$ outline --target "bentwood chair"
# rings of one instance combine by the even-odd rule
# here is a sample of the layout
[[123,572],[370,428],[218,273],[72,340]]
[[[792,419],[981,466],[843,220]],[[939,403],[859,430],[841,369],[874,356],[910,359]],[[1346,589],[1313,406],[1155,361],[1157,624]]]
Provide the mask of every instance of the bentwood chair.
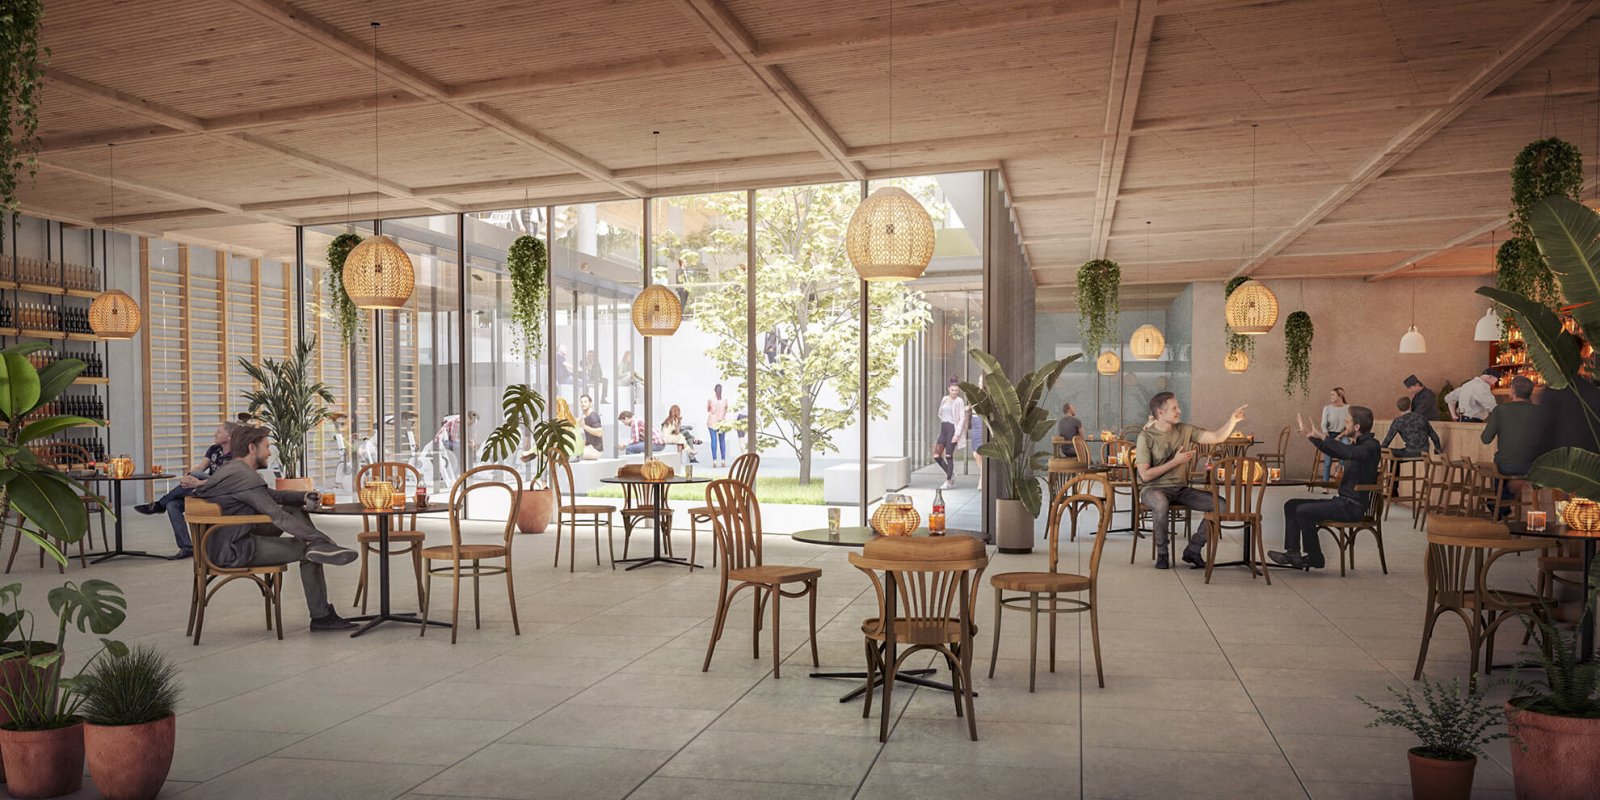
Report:
[[[366,613],[368,596],[368,558],[370,553],[384,559],[395,555],[411,555],[419,605],[423,595],[423,560],[421,555],[426,535],[419,530],[415,510],[409,515],[385,511],[362,514],[362,530],[357,536],[360,564],[357,588],[352,605],[359,605],[363,614]],[[420,470],[408,463],[394,462],[379,462],[362,466],[355,476],[354,486],[361,487],[367,480],[386,480],[394,486],[394,491],[409,499],[411,487],[423,485],[423,478]],[[382,551],[376,521],[378,514],[389,514],[392,518],[389,537],[390,549]]]
[[870,718],[874,685],[881,679],[883,689],[880,742],[887,741],[893,689],[902,662],[917,651],[932,650],[943,655],[952,675],[952,691],[958,717],[965,715],[971,740],[977,741],[972,684],[972,645],[976,630],[973,618],[978,583],[989,561],[983,541],[967,536],[939,537],[879,537],[868,540],[861,554],[849,553],[848,561],[869,576],[879,602],[879,616],[865,620],[862,624],[868,668],[864,696],[863,719]]
[[1375,541],[1383,574],[1387,574],[1386,555],[1383,540],[1383,525],[1387,504],[1384,490],[1389,485],[1388,474],[1380,473],[1378,484],[1358,485],[1354,489],[1369,493],[1370,500],[1362,519],[1354,521],[1327,520],[1318,522],[1313,535],[1328,534],[1340,553],[1340,576],[1346,576],[1346,564],[1351,569],[1355,569],[1354,554],[1356,538],[1361,533],[1370,531]]
[[1452,504],[1452,494],[1456,486],[1456,472],[1458,468],[1455,464],[1436,452],[1424,453],[1424,465],[1422,495],[1419,505],[1420,509],[1414,522],[1415,527],[1427,528],[1430,517],[1434,515],[1447,516],[1464,515],[1465,509]]
[[[754,490],[761,457],[755,453],[744,453],[735,459],[728,473],[728,479],[734,480]],[[689,559],[692,571],[696,561],[695,555],[698,541],[697,525],[702,522],[709,524],[712,522],[712,512],[709,506],[691,508],[688,513],[691,525],[691,551]],[[713,542],[712,568],[717,566],[717,548]]]
[[1286,460],[1290,435],[1290,429],[1287,425],[1280,429],[1277,439],[1277,450],[1272,452],[1265,452],[1258,454],[1256,458],[1268,467],[1286,468]]
[[[46,440],[33,442],[30,446],[41,462],[65,471],[90,468],[94,461],[88,450],[80,445],[64,441]],[[106,520],[106,506],[99,497],[92,494],[79,494],[87,513],[99,519],[102,549],[110,549]]]
[[[717,549],[722,551],[717,611],[702,670],[708,671],[716,644],[723,633],[732,601],[745,589],[751,590],[753,604],[752,653],[758,659],[765,603],[771,602],[772,649],[775,679],[779,678],[783,654],[780,648],[780,598],[808,597],[810,646],[814,666],[820,666],[816,637],[816,605],[821,568],[765,564],[762,555],[762,531],[760,509],[753,487],[732,479],[720,479],[707,484],[706,497]],[[799,585],[794,591],[784,587]]]
[[[423,622],[418,636],[425,636],[432,595],[432,582],[435,576],[450,576],[452,584],[451,643],[455,645],[460,627],[459,620],[461,583],[464,575],[472,580],[475,629],[481,629],[481,599],[480,584],[483,577],[503,574],[506,578],[507,596],[515,635],[521,636],[512,573],[512,544],[515,533],[515,513],[507,513],[499,543],[463,543],[460,524],[465,515],[468,495],[476,491],[499,489],[508,493],[509,508],[515,509],[523,487],[521,476],[514,468],[498,464],[488,464],[471,469],[459,477],[450,491],[448,510],[451,544],[424,548],[421,552],[427,563],[427,586],[421,606]],[[501,560],[500,564],[482,564],[486,560]],[[444,566],[434,566],[434,562],[445,562]]]
[[[662,538],[662,547],[664,554],[671,556],[672,509],[669,504],[664,504],[658,517],[654,502],[653,488],[642,484],[622,484],[624,503],[620,513],[624,528],[624,559],[628,557],[631,536],[635,528],[642,525],[660,526],[659,534]],[[618,477],[641,477],[642,463],[625,463],[617,472]],[[666,492],[661,496],[666,500]]]
[[1216,559],[1216,550],[1225,527],[1242,528],[1252,545],[1246,558],[1253,577],[1263,577],[1267,585],[1271,585],[1263,533],[1261,508],[1266,491],[1268,472],[1259,459],[1246,457],[1225,458],[1215,464],[1212,473],[1213,480],[1208,486],[1212,499],[1213,510],[1205,513],[1208,521],[1205,582],[1209,585]]
[[559,449],[554,449],[545,454],[548,460],[553,492],[557,505],[555,517],[556,522],[554,567],[558,567],[561,548],[562,528],[568,529],[569,572],[575,571],[576,536],[578,528],[583,527],[593,529],[596,565],[600,565],[598,542],[600,528],[603,523],[607,533],[613,571],[615,567],[614,543],[612,539],[614,506],[603,504],[577,504],[573,475],[567,454]]
[[281,594],[288,564],[239,567],[223,567],[211,562],[206,540],[219,528],[240,525],[271,524],[271,518],[265,515],[224,515],[217,504],[191,496],[185,499],[185,518],[194,548],[192,589],[189,619],[186,636],[193,636],[193,645],[198,645],[201,637],[206,606],[213,595],[226,584],[241,579],[253,582],[263,595],[267,630],[276,629],[279,641],[283,638]]
[[1414,679],[1422,677],[1429,645],[1438,619],[1446,613],[1455,613],[1466,627],[1470,651],[1469,676],[1478,674],[1481,652],[1485,675],[1493,669],[1493,638],[1501,624],[1520,615],[1541,619],[1546,617],[1544,599],[1537,595],[1491,588],[1488,584],[1490,570],[1498,559],[1509,553],[1543,551],[1555,545],[1555,540],[1536,540],[1511,536],[1503,524],[1480,518],[1436,516],[1428,527],[1425,569],[1427,596],[1424,623]]
[[[1133,501],[1132,524],[1133,541],[1130,555],[1130,565],[1136,562],[1139,541],[1144,535],[1144,525],[1147,520],[1153,525],[1153,511],[1145,504],[1142,494],[1144,486],[1138,474],[1137,468],[1132,462],[1133,454],[1130,448],[1128,466],[1126,473]],[[1192,528],[1192,509],[1180,503],[1169,503],[1168,513],[1169,549],[1173,538],[1177,536],[1181,519],[1183,534],[1186,538]],[[1152,527],[1151,544],[1151,560],[1155,559],[1158,555]]]
[[[1003,610],[1026,611],[1030,622],[1030,653],[1029,692],[1035,691],[1037,662],[1039,614],[1049,614],[1049,671],[1055,673],[1057,629],[1056,619],[1059,614],[1088,612],[1099,686],[1105,688],[1098,632],[1097,597],[1097,575],[1109,522],[1103,495],[1106,490],[1104,477],[1097,474],[1079,475],[1064,485],[1051,502],[1047,527],[1047,572],[1003,572],[990,578],[995,592],[995,620],[989,677],[993,679],[999,652]],[[1070,528],[1075,532],[1085,514],[1094,513],[1095,537],[1087,575],[1059,572],[1059,541],[1063,514],[1070,517]],[[1076,595],[1087,592],[1087,600],[1060,598],[1061,594]],[[1048,597],[1048,607],[1040,608],[1041,595]]]
[[[1107,463],[1105,467],[1108,489],[1108,515],[1116,515],[1119,495],[1127,494],[1129,498],[1128,504],[1130,521],[1127,529],[1135,534],[1135,552],[1137,548],[1138,532],[1138,516],[1139,502],[1133,463],[1136,450],[1135,442],[1119,439],[1104,444],[1103,453]],[[1108,463],[1113,455],[1117,459],[1115,464]]]

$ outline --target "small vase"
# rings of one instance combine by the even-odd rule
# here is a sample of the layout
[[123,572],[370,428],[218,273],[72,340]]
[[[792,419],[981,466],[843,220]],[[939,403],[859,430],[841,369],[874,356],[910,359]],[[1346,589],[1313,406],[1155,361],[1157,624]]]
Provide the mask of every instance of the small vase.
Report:
[[1477,759],[1475,756],[1465,760],[1449,760],[1432,758],[1419,754],[1420,748],[1412,748],[1408,754],[1413,800],[1470,800]]
[[6,788],[10,795],[17,798],[49,798],[77,792],[82,786],[85,756],[83,732],[83,723],[79,721],[67,727],[44,730],[18,731],[0,728],[0,758],[4,763],[7,781]]
[[175,716],[169,715],[162,719],[142,724],[110,726],[85,724],[83,734],[83,743],[89,770],[96,788],[106,800],[150,800],[158,795],[166,780],[173,760],[175,741]]

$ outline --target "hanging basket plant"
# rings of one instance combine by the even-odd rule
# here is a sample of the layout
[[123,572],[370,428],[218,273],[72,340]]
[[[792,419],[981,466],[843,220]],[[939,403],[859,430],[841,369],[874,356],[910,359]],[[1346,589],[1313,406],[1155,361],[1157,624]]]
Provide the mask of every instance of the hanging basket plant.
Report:
[[516,352],[526,357],[537,357],[543,346],[543,325],[549,266],[548,251],[543,241],[537,237],[525,235],[516,239],[508,249],[507,266],[512,286],[512,319]]
[[[1226,315],[1224,315],[1225,349],[1227,353],[1244,353],[1247,358],[1254,355],[1256,337],[1237,333],[1233,331],[1226,321]],[[1224,298],[1225,306],[1227,299],[1237,288],[1250,280],[1249,276],[1239,276],[1232,279],[1226,284]]]
[[1296,311],[1287,316],[1284,326],[1286,347],[1285,361],[1286,365],[1285,390],[1288,395],[1293,396],[1298,393],[1302,397],[1308,395],[1310,367],[1310,355],[1314,333],[1313,323],[1309,315],[1303,311]]
[[36,155],[40,142],[37,132],[39,97],[43,68],[49,57],[49,51],[39,46],[40,25],[43,11],[43,0],[11,0],[0,15],[0,68],[0,208],[8,212],[16,212],[19,175],[25,169],[30,179],[36,172]]
[[1116,318],[1119,308],[1120,267],[1114,260],[1096,259],[1087,262],[1080,267],[1077,274],[1076,292],[1080,321],[1080,330],[1083,352],[1091,354],[1098,353],[1105,342],[1116,339]]
[[1582,156],[1575,146],[1561,139],[1553,137],[1530,142],[1517,156],[1512,169],[1513,208],[1510,217],[1513,236],[1496,254],[1496,285],[1499,289],[1523,295],[1553,309],[1565,304],[1545,258],[1533,241],[1530,217],[1533,209],[1547,197],[1558,195],[1578,201],[1583,181]]
[[350,252],[362,241],[361,237],[353,233],[343,233],[333,239],[327,249],[328,283],[330,306],[339,328],[341,339],[347,349],[353,345],[359,323],[359,310],[347,294],[344,287],[343,272],[345,262]]

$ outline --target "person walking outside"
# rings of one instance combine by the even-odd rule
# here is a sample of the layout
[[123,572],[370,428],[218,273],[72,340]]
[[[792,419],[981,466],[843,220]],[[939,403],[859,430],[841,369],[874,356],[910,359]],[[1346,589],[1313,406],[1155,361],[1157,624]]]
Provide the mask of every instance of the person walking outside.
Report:
[[942,468],[946,475],[946,481],[938,488],[949,489],[954,488],[953,453],[959,446],[967,420],[967,408],[957,380],[953,377],[948,383],[947,394],[941,399],[938,414],[940,425],[940,432],[934,448],[935,462]]
[[707,402],[707,433],[711,447],[712,467],[722,467],[726,465],[728,456],[726,431],[721,428],[728,412],[728,401],[723,396],[723,386],[719,383],[714,386],[713,395]]

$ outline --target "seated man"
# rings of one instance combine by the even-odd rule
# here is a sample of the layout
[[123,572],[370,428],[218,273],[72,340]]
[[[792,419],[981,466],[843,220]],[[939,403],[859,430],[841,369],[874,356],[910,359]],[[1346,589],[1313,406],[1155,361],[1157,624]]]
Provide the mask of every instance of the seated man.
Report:
[[1498,405],[1488,414],[1486,424],[1480,439],[1485,444],[1498,441],[1494,459],[1495,465],[1502,474],[1522,476],[1527,474],[1540,450],[1544,427],[1543,410],[1531,402],[1534,384],[1528,377],[1518,376],[1511,380],[1512,401]]
[[1397,409],[1402,412],[1390,425],[1388,432],[1381,446],[1387,449],[1397,434],[1402,438],[1403,447],[1391,449],[1396,456],[1405,457],[1414,457],[1422,455],[1430,443],[1435,451],[1442,452],[1442,444],[1436,432],[1425,417],[1413,409],[1412,397],[1401,397],[1396,402]]
[[220,567],[264,566],[299,562],[301,578],[313,631],[348,630],[356,625],[339,617],[327,601],[323,564],[344,565],[356,560],[357,553],[336,543],[312,525],[301,507],[316,493],[291,492],[268,489],[257,471],[266,467],[270,456],[271,442],[267,429],[243,426],[233,433],[230,450],[236,456],[195,490],[193,496],[217,503],[225,515],[265,515],[272,519],[271,523],[220,528],[208,537],[206,556]]
[[[1217,444],[1227,439],[1244,417],[1245,405],[1236,409],[1223,427],[1216,431],[1207,431],[1181,421],[1181,408],[1173,393],[1164,391],[1155,394],[1148,403],[1154,421],[1138,433],[1135,463],[1141,485],[1140,499],[1151,512],[1151,522],[1157,553],[1156,569],[1169,569],[1169,506],[1178,505],[1198,511],[1209,511],[1213,508],[1210,494],[1187,485],[1187,467],[1194,460],[1194,444]],[[1200,549],[1206,541],[1207,523],[1203,521],[1192,535],[1181,557],[1194,568],[1205,568]]]
[[[642,417],[637,417],[631,410],[625,410],[618,414],[618,423],[629,427],[630,433],[630,443],[621,449],[623,453],[630,454],[639,454],[644,452],[644,422]],[[653,451],[659,452],[665,448],[665,442],[658,428],[652,435]]]
[[239,423],[225,422],[215,430],[213,441],[199,461],[192,465],[188,473],[179,478],[179,485],[153,502],[134,505],[135,510],[142,514],[151,515],[166,512],[173,530],[178,550],[169,560],[180,560],[192,557],[192,546],[187,524],[184,518],[184,499],[231,458],[228,448],[233,431],[240,427]]
[[[1368,407],[1349,406],[1349,414],[1343,430],[1335,436],[1307,427],[1297,414],[1299,429],[1317,449],[1329,457],[1343,460],[1343,473],[1337,495],[1329,499],[1298,498],[1287,501],[1284,506],[1285,526],[1285,551],[1269,551],[1268,557],[1277,564],[1297,569],[1324,568],[1325,562],[1316,530],[1318,523],[1325,521],[1356,521],[1362,518],[1370,506],[1370,491],[1356,491],[1356,486],[1371,485],[1377,482],[1381,449],[1372,433],[1373,414]],[[1350,439],[1348,445],[1340,439]]]

